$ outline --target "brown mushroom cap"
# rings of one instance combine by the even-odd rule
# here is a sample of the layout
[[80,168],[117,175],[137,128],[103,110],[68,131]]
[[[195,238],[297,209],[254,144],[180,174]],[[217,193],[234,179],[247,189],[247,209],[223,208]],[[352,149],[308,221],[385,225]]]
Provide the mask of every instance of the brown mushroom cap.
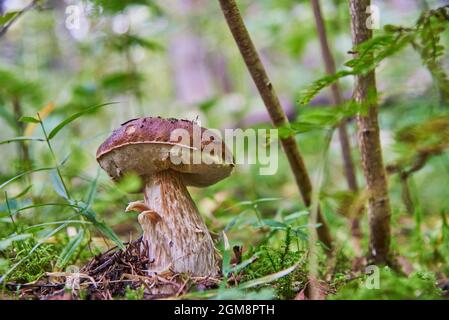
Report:
[[[201,129],[201,135],[207,130],[191,121],[174,119],[165,119],[158,117],[146,117],[128,121],[122,124],[120,128],[116,129],[97,150],[96,158],[102,168],[116,181],[130,171],[142,176],[169,169],[182,173],[182,179],[186,185],[202,187],[211,185],[229,176],[234,166],[231,153],[217,135],[205,141],[201,141],[201,150],[196,150],[193,146],[193,136],[194,128]],[[222,162],[209,164],[203,163],[175,164],[171,161],[170,154],[174,146],[189,149],[191,153],[200,152],[211,143],[222,143],[222,154],[217,156],[221,157]],[[177,129],[185,129],[190,135],[190,145],[181,144],[180,139],[176,141],[171,141],[171,133]]]

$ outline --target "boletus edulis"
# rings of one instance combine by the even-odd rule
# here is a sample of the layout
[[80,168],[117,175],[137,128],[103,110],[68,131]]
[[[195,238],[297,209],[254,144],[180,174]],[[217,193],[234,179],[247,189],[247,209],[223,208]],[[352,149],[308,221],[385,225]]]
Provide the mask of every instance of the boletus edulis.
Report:
[[[128,121],[115,130],[97,150],[97,161],[113,180],[117,181],[129,172],[139,175],[144,183],[143,192],[145,200],[130,203],[125,211],[139,211],[138,220],[143,230],[142,248],[148,256],[148,271],[153,274],[171,270],[176,273],[187,273],[194,276],[213,276],[219,273],[218,258],[212,238],[189,193],[186,186],[205,187],[213,184],[227,177],[234,167],[232,154],[217,135],[191,121],[156,117],[147,117]],[[221,150],[218,155],[216,150]]]

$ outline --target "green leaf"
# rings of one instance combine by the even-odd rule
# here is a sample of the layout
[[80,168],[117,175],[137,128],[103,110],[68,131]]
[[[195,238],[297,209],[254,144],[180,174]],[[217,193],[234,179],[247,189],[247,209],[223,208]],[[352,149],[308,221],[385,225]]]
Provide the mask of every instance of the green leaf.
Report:
[[33,117],[27,116],[22,116],[19,120],[20,122],[29,123],[40,123],[40,120]]
[[229,273],[236,273],[245,268],[256,260],[258,259],[259,253],[256,253],[250,258],[240,263],[233,267],[228,270]]
[[288,226],[284,223],[274,220],[269,219],[265,219],[263,220],[262,221],[264,225],[264,226],[268,226],[273,229],[278,229],[283,230],[287,228]]
[[98,181],[100,174],[100,166],[97,170],[96,176],[91,185],[91,187],[88,194],[86,205],[87,208],[90,208],[94,199],[97,188]]
[[262,198],[252,201],[248,200],[239,202],[225,209],[225,211],[228,211],[234,208],[238,207],[253,206],[260,203],[270,202],[279,201],[282,199],[280,198]]
[[21,136],[17,137],[1,141],[0,140],[0,144],[7,144],[13,142],[33,141],[45,141],[45,139],[37,137],[30,137]]
[[81,201],[71,200],[69,200],[69,203],[73,206],[79,209],[80,211],[79,213],[87,218],[88,218],[89,221],[95,222],[96,220],[96,214],[94,211],[89,208],[87,204]]
[[219,101],[219,98],[215,96],[199,104],[198,108],[202,111],[206,113],[210,111],[216,106],[218,101]]
[[0,16],[0,25],[4,25],[6,24],[18,14],[18,11],[12,11]]
[[129,72],[117,72],[106,75],[101,81],[101,87],[110,92],[118,92],[120,93],[124,91],[131,90],[138,90],[141,83],[143,82],[144,78],[143,74],[136,71]]
[[55,190],[57,194],[66,199],[68,199],[69,198],[60,176],[59,175],[56,169],[55,169],[51,171],[50,175],[54,190]]
[[71,207],[74,208],[78,209],[82,209],[75,205],[64,203],[42,203],[40,204],[35,204],[27,206],[14,210],[14,213],[16,213],[24,211],[35,208],[51,206]]
[[223,245],[222,266],[223,273],[226,278],[229,273],[230,271],[231,249],[229,241],[225,232],[223,231],[222,233]]
[[146,39],[136,36],[132,35],[128,35],[128,40],[131,45],[138,45],[146,49],[154,51],[160,51],[164,50],[164,47],[159,43],[150,39]]
[[28,191],[34,186],[31,184],[21,191],[16,195],[10,198],[11,200],[13,199],[17,199],[21,197],[27,193],[28,193]]
[[295,212],[291,214],[284,217],[285,222],[286,221],[290,221],[295,220],[301,217],[309,215],[309,212],[306,210],[301,211]]
[[55,221],[44,223],[42,223],[34,225],[24,228],[24,231],[27,231],[41,228],[54,225],[69,224],[90,224],[92,223],[87,221],[81,220],[63,220],[61,221]]
[[38,168],[23,172],[11,178],[4,182],[0,185],[0,189],[2,189],[9,184],[14,181],[22,177],[34,172],[44,171],[48,170],[52,170],[55,168],[53,167],[41,167],[43,168]]
[[58,132],[64,128],[64,127],[78,118],[84,115],[101,108],[109,105],[116,104],[116,102],[109,102],[111,103],[106,103],[87,108],[82,111],[79,112],[72,115],[61,122],[49,133],[48,138],[50,140],[55,137]]
[[346,62],[345,65],[351,69],[347,70],[342,70],[331,75],[327,75],[315,81],[307,88],[301,92],[299,102],[302,105],[307,104],[323,89],[338,81],[339,79],[353,75],[364,75],[373,70],[384,60],[398,52],[413,41],[416,35],[412,33],[404,33],[388,33],[377,36],[364,42],[354,49],[358,53],[357,57]]
[[70,260],[73,255],[81,244],[84,238],[85,233],[84,229],[81,229],[77,235],[69,241],[69,243],[65,246],[60,255],[58,261],[58,267],[62,268],[66,266],[66,265]]
[[113,230],[102,221],[98,221],[96,217],[97,215],[92,209],[88,208],[87,204],[81,201],[69,200],[70,204],[75,205],[79,208],[79,213],[87,218],[94,226],[96,228],[104,235],[115,243],[120,249],[124,249],[123,243]]
[[297,263],[292,266],[288,268],[272,274],[256,279],[248,281],[244,283],[240,284],[238,288],[242,289],[246,289],[258,286],[272,282],[277,280],[291,273],[292,272],[296,269],[297,269],[300,264],[301,263]]
[[94,3],[107,13],[113,14],[124,11],[128,6],[135,5],[141,5],[146,6],[154,10],[157,14],[161,14],[161,8],[158,6],[156,1],[150,0],[122,0],[118,1],[104,0],[94,0]]
[[101,222],[96,220],[92,222],[94,226],[94,227],[98,229],[104,235],[113,241],[117,246],[118,247],[123,250],[125,247],[122,241],[121,240],[111,228],[103,222]]

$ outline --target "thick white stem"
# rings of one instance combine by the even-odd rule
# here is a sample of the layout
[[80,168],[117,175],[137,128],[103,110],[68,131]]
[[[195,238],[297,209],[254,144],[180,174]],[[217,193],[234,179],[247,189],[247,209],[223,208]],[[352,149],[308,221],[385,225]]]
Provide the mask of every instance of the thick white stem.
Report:
[[214,276],[219,273],[216,252],[211,236],[184,184],[178,172],[167,170],[147,177],[145,183],[144,198],[146,206],[151,210],[142,212],[139,216],[139,222],[143,229],[143,242],[142,249],[147,252],[149,260],[149,273],[159,273],[169,269],[179,273],[188,273],[195,276]]

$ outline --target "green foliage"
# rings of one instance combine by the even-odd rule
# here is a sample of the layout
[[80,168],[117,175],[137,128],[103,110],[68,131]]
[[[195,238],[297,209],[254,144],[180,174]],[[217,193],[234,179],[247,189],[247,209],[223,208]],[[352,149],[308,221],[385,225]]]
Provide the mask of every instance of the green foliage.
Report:
[[63,249],[59,256],[58,262],[57,265],[59,268],[63,268],[68,265],[68,264],[83,242],[85,236],[85,232],[84,229],[81,229],[76,236],[73,237],[67,244]]
[[[260,246],[258,253],[258,259],[247,268],[244,272],[244,278],[246,281],[263,277],[280,271],[286,266],[290,266],[293,265],[299,261],[305,261],[303,258],[306,253],[301,251],[293,251],[284,243],[281,248],[275,249],[269,246]],[[307,281],[307,270],[304,263],[301,263],[296,270],[289,274],[268,285],[274,287],[276,293],[276,297],[280,299],[292,299],[298,294],[299,290]]]
[[128,34],[124,34],[119,36],[109,37],[107,40],[109,45],[114,49],[120,52],[125,51],[137,46],[147,49],[151,51],[163,51],[164,47],[159,43],[155,41],[150,39],[146,39],[135,35]]
[[157,12],[160,12],[160,9],[156,2],[157,1],[149,0],[122,0],[124,1],[118,0],[93,0],[93,1],[96,5],[100,7],[108,13],[116,13],[124,10],[128,7],[132,5],[139,5],[148,6],[148,7],[153,9]]
[[9,262],[7,266],[4,266],[0,273],[4,273],[9,269],[10,265],[16,264],[23,259],[26,259],[26,263],[19,264],[8,276],[9,280],[21,283],[26,283],[34,281],[42,277],[45,273],[53,270],[55,262],[57,258],[56,249],[54,245],[48,244],[42,244],[30,254],[31,250],[37,245],[36,241],[32,238],[28,238],[28,239],[21,241],[15,243],[13,248],[6,251],[5,255]]
[[111,102],[109,103],[105,103],[87,108],[82,111],[76,113],[72,115],[65,119],[55,127],[52,129],[48,135],[48,139],[50,140],[55,137],[57,133],[67,125],[83,115],[90,114],[96,111],[101,108],[109,105],[116,104],[115,102]]
[[20,97],[21,99],[31,103],[40,103],[42,100],[43,91],[42,93],[42,86],[38,83],[29,80],[24,77],[20,76],[16,71],[1,68],[0,71],[0,103],[5,104],[11,101],[11,99]]
[[[122,213],[128,202],[142,199],[140,178],[130,175],[113,183],[95,162],[95,150],[114,127],[130,118],[153,116],[194,118],[197,114],[208,128],[271,128],[264,115],[260,98],[248,82],[247,71],[225,25],[217,22],[222,19],[216,3],[205,1],[193,10],[161,10],[172,5],[150,0],[92,0],[83,3],[86,15],[82,30],[61,30],[67,16],[59,6],[45,10],[33,10],[21,17],[2,39],[3,46],[0,55],[0,144],[2,159],[0,173],[0,281],[32,282],[48,271],[63,270],[70,264],[82,265],[95,255],[142,233],[135,215]],[[447,7],[420,13],[413,8],[394,17],[406,22],[412,16],[421,16],[412,27],[387,26],[371,40],[352,49],[358,55],[346,63],[342,71],[309,84],[323,69],[309,0],[261,0],[239,2],[246,23],[284,106],[296,98],[298,86],[308,88],[299,98],[306,103],[321,90],[338,80],[370,71],[388,58],[393,60],[377,80],[384,94],[379,110],[385,164],[399,164],[405,170],[413,168],[423,150],[445,150],[449,141],[448,111],[444,108],[435,109],[434,87],[447,95],[448,84],[446,71]],[[308,275],[308,210],[302,203],[285,157],[280,148],[277,174],[270,176],[260,176],[259,165],[237,166],[230,177],[208,188],[190,190],[210,229],[217,233],[224,231],[221,251],[224,276],[218,289],[190,292],[185,296],[197,299],[292,299],[303,289]],[[403,213],[400,182],[396,175],[389,178],[395,251],[406,257],[417,270],[428,270],[447,278],[449,272],[449,199],[445,185],[449,177],[447,154],[429,157],[424,169],[410,179],[410,187],[417,212],[414,218]],[[319,193],[321,208],[328,218],[338,246],[342,245],[332,269],[328,271],[327,260],[319,247],[317,272],[337,298],[411,298],[441,297],[426,272],[409,278],[382,270],[381,290],[366,291],[362,279],[347,282],[353,274],[354,254],[350,239],[351,210],[365,203],[364,194],[348,192],[343,176],[340,148],[332,143],[328,150],[329,158]],[[324,100],[321,106],[298,107],[289,125],[280,129],[281,137],[295,136],[305,157],[305,164],[314,179],[322,161],[323,137],[328,138],[343,119],[367,112],[365,106],[349,103],[333,108]],[[321,1],[329,39],[337,65],[344,63],[350,48],[350,19],[347,0]],[[360,170],[360,155],[356,150],[354,121],[348,123],[356,168]],[[368,236],[367,216],[361,216],[362,250],[366,252]],[[125,299],[143,299],[145,290],[126,288]],[[243,248],[243,258],[234,264],[233,245]],[[423,65],[430,71],[435,84],[432,88],[421,72]],[[9,22],[18,12],[8,12],[0,18],[0,24]],[[103,101],[120,101],[116,109],[102,108]],[[26,151],[32,165],[26,169],[22,165]],[[344,92],[350,92],[350,81],[340,81]],[[402,56],[406,48],[414,50],[419,55]],[[129,29],[114,28],[125,19]],[[364,180],[358,171],[361,189]],[[89,294],[83,290],[78,296],[85,297]],[[382,7],[391,10],[393,3]],[[206,85],[200,81],[205,74]],[[186,84],[188,95],[181,87]]]
[[353,102],[348,102],[341,106],[329,108],[330,107],[319,107],[307,108],[301,111],[297,118],[297,120],[290,122],[288,126],[281,127],[279,130],[279,136],[284,138],[293,135],[301,134],[313,131],[331,130],[335,128],[340,124],[342,119],[352,117],[359,113],[364,115],[366,109]]
[[396,142],[395,149],[399,156],[396,160],[396,166],[404,172],[408,170],[417,171],[424,167],[431,158],[436,156],[440,156],[446,152],[449,148],[449,119],[447,115],[443,114],[438,116],[430,118],[421,122],[407,125],[396,132],[395,137]]
[[273,289],[269,288],[265,288],[258,290],[243,290],[236,288],[229,288],[231,289],[220,290],[216,296],[214,296],[214,299],[219,300],[272,300],[275,296]]
[[0,140],[0,144],[7,144],[13,142],[33,141],[44,141],[46,140],[38,137],[26,137],[20,136],[18,137],[17,137],[1,141]]
[[327,297],[333,300],[423,300],[442,299],[441,291],[436,285],[435,277],[432,273],[422,272],[418,272],[413,274],[408,277],[402,276],[397,274],[389,268],[385,267],[380,270],[380,288],[378,289],[367,287],[366,285],[367,275],[351,281],[339,289],[337,294]]
[[137,289],[132,289],[131,287],[127,286],[125,290],[125,294],[124,299],[127,300],[143,300],[144,296],[145,286],[142,285],[142,286]]
[[438,115],[440,116],[429,118],[431,119],[414,124],[408,125],[398,130],[395,136],[396,141],[407,146],[407,148],[412,148],[416,149],[423,148],[429,148],[449,143],[449,117],[445,115]]
[[15,17],[18,13],[18,11],[10,11],[12,12],[7,12],[7,13],[1,16],[0,17],[0,26],[2,26],[6,24]]
[[350,69],[339,71],[337,73],[323,77],[315,81],[306,89],[301,93],[300,104],[308,104],[320,91],[346,76],[364,75],[373,70],[384,60],[400,51],[408,45],[412,45],[419,53],[424,63],[432,73],[437,75],[437,80],[442,81],[441,87],[446,91],[449,90],[449,81],[443,69],[437,65],[438,59],[444,54],[444,48],[441,44],[441,39],[440,34],[446,30],[447,22],[448,7],[443,7],[436,10],[431,10],[422,14],[413,28],[407,28],[388,25],[384,27],[384,33],[366,41],[352,50],[358,55],[344,64]]

